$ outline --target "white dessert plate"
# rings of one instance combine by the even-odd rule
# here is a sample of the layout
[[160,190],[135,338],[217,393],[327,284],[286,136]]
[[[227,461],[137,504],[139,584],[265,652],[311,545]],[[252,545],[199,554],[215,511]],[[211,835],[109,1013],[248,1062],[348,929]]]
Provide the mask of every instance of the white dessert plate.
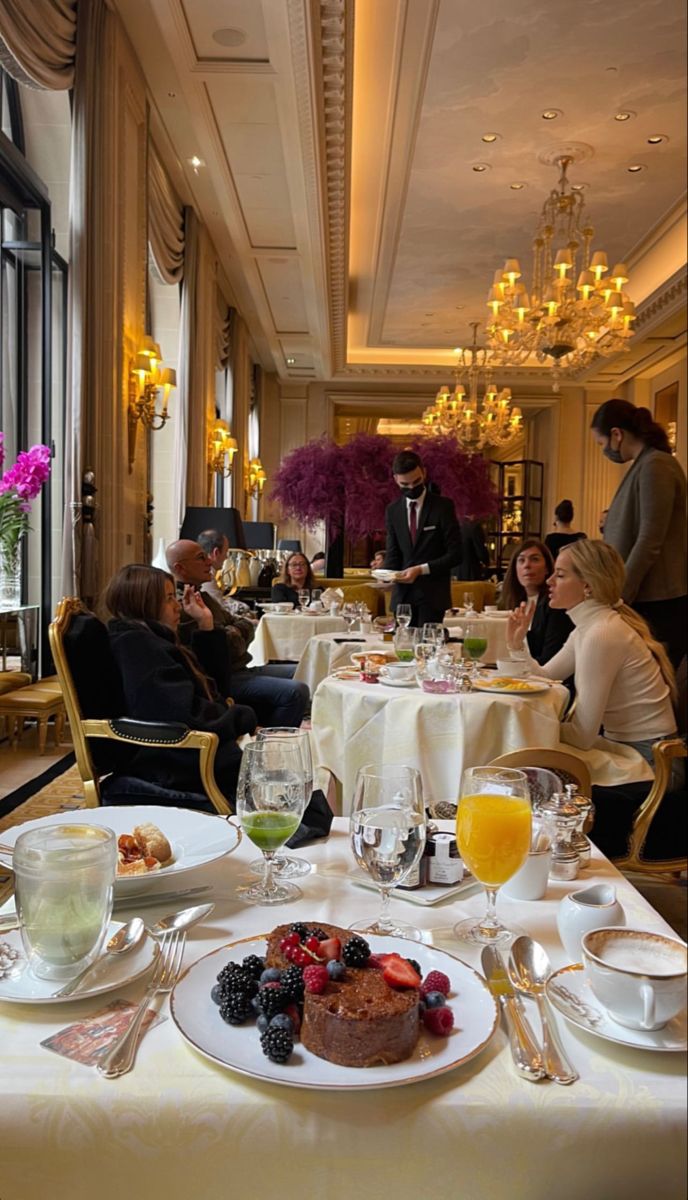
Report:
[[386,583],[395,581],[397,576],[397,572],[393,570],[382,568],[372,569],[371,573],[372,577],[380,581]]
[[[158,943],[147,934],[137,946],[124,955],[108,955],[93,970],[78,992],[72,996],[60,997],[53,994],[64,986],[64,981],[40,980],[30,973],[19,930],[0,935],[0,1002],[28,1004],[61,1004],[81,1001],[127,985],[139,978],[148,971],[159,951]],[[110,922],[107,937],[112,936],[121,926],[121,922]]]
[[654,1031],[637,1030],[625,1027],[614,1020],[595,997],[581,964],[573,964],[560,969],[552,974],[546,984],[546,993],[553,1006],[569,1021],[585,1031],[603,1039],[634,1048],[667,1052],[685,1052],[688,1047],[687,1032],[687,1013],[686,1008],[661,1029]]
[[[465,871],[463,880],[459,884],[448,886],[425,886],[409,890],[398,888],[392,890],[390,895],[395,898],[425,907],[431,907],[445,900],[480,889],[481,885],[469,872]],[[353,883],[366,889],[378,892],[376,884],[367,876],[362,873],[357,872],[347,877]]]
[[27,830],[58,825],[95,825],[112,829],[117,836],[124,833],[132,833],[134,826],[151,823],[161,829],[172,846],[173,860],[169,865],[146,875],[121,876],[115,880],[115,894],[138,894],[154,890],[157,883],[163,881],[166,887],[176,883],[179,875],[228,855],[238,847],[241,837],[239,829],[220,816],[185,809],[163,806],[114,806],[57,813],[5,830],[2,835],[3,842],[13,846],[19,834]]
[[385,673],[384,668],[380,671],[379,682],[385,686],[396,688],[402,688],[409,689],[418,688],[418,684],[415,676],[408,678],[396,678],[389,676]]
[[227,945],[203,957],[188,968],[175,986],[170,1003],[171,1016],[183,1037],[205,1057],[242,1074],[287,1086],[331,1090],[366,1090],[405,1085],[442,1074],[468,1061],[485,1047],[495,1033],[498,1017],[496,1004],[484,981],[471,967],[447,952],[403,939],[371,936],[367,939],[374,953],[395,952],[417,959],[424,976],[433,968],[449,975],[452,987],[449,1003],[454,1012],[455,1026],[448,1038],[437,1037],[422,1029],[414,1054],[404,1062],[362,1069],[345,1067],[318,1058],[297,1042],[290,1060],[284,1064],[273,1063],[263,1055],[257,1030],[251,1021],[239,1027],[225,1024],[209,994],[218,974],[229,960],[238,961],[251,954],[265,954],[265,935]]
[[492,679],[477,679],[473,686],[479,691],[527,696],[548,690],[549,684],[532,682],[521,678],[514,678],[499,676]]
[[289,614],[295,611],[292,603],[286,602],[258,602],[260,608],[266,612],[280,614]]

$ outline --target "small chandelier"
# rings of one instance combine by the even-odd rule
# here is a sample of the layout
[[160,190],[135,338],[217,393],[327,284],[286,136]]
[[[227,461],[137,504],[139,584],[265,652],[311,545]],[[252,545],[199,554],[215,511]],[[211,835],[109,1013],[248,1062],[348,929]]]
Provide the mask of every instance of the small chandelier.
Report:
[[529,295],[517,259],[507,259],[503,269],[495,272],[487,303],[492,313],[492,322],[488,327],[489,343],[506,365],[521,365],[531,356],[553,368],[553,390],[558,392],[560,375],[565,371],[574,372],[588,365],[598,355],[608,356],[622,351],[633,334],[631,326],[636,308],[623,289],[628,280],[628,267],[623,263],[616,264],[610,273],[605,251],[590,252],[594,230],[584,217],[584,199],[581,189],[571,188],[566,173],[573,159],[564,155],[556,160],[561,172],[557,188],[553,188],[543,206],[533,245],[533,273]]
[[[471,347],[455,350],[455,386],[453,392],[446,386],[440,388],[433,404],[424,411],[421,421],[429,433],[452,434],[460,444],[471,453],[480,452],[486,447],[508,445],[522,430],[522,416],[520,408],[511,406],[511,392],[509,388],[497,389],[492,380],[491,372],[490,351],[477,344],[477,332],[480,322],[471,322],[473,337]],[[484,388],[482,399],[478,396],[481,384]]]
[[233,460],[238,448],[237,443],[231,434],[230,428],[226,421],[216,418],[208,433],[208,450],[207,454],[209,471],[227,479],[231,476],[233,467]]
[[[129,374],[128,427],[129,469],[133,469],[135,459],[137,427],[140,422],[145,428],[155,431],[164,427],[170,416],[168,409],[170,392],[176,385],[176,370],[162,366],[160,345],[147,335],[141,348],[132,361]],[[161,392],[161,407],[157,408],[158,392]]]

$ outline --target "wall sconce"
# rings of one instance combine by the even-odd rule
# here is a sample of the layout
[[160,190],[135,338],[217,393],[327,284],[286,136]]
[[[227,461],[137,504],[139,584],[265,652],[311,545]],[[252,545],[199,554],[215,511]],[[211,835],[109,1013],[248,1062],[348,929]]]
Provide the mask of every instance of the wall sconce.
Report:
[[234,456],[237,452],[238,447],[236,441],[232,435],[228,424],[223,420],[217,419],[213,424],[209,432],[208,445],[208,466],[211,473],[215,473],[223,477],[229,477],[232,472]]
[[254,497],[261,497],[267,478],[266,473],[262,465],[260,457],[252,458],[249,464],[247,490],[250,495]]
[[[134,465],[137,426],[139,422],[151,430],[161,429],[169,418],[168,407],[170,390],[176,386],[176,370],[162,366],[160,346],[147,336],[140,350],[134,358],[130,372],[130,383],[128,413],[129,443],[129,469]],[[162,393],[161,409],[156,409],[158,391]]]

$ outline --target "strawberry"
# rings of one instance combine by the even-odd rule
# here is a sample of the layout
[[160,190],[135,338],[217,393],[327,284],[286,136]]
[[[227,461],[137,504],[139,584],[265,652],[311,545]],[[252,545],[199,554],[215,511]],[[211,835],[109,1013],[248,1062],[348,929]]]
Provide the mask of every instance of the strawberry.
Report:
[[420,988],[421,979],[419,975],[407,960],[398,955],[389,956],[392,961],[388,961],[383,968],[383,977],[390,986],[397,988]]
[[454,1019],[452,1009],[446,1006],[426,1009],[423,1013],[422,1019],[425,1026],[429,1031],[439,1036],[448,1036],[454,1024]]
[[385,964],[382,959],[389,957],[388,956],[382,955],[371,954],[368,960],[367,966],[374,969],[382,970]]
[[319,942],[318,954],[320,958],[326,962],[339,960],[341,956],[341,939],[334,937]]
[[433,970],[426,976],[421,985],[421,995],[423,996],[430,992],[440,992],[445,996],[449,995],[451,988],[451,984],[447,975],[437,970]]
[[320,994],[324,992],[329,982],[329,975],[326,967],[322,965],[313,965],[305,968],[303,972],[304,987],[306,992],[314,994]]

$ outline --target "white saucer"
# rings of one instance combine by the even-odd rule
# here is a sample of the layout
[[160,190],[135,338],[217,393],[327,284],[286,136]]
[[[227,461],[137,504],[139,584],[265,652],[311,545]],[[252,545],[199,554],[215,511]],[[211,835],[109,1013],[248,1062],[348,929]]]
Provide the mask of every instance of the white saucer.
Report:
[[613,1019],[597,1000],[581,965],[574,964],[553,972],[546,984],[547,997],[553,1005],[568,1021],[589,1033],[609,1041],[636,1048],[667,1052],[685,1052],[688,1047],[686,1017],[686,1009],[661,1029],[654,1031],[635,1030],[620,1024]]
[[[126,954],[118,956],[109,955],[96,967],[76,994],[66,997],[60,997],[53,994],[65,985],[63,981],[37,979],[29,970],[19,931],[15,930],[0,936],[0,1003],[44,1004],[75,1003],[130,984],[148,971],[159,951],[158,943],[147,933],[138,945]],[[121,926],[121,921],[110,922],[107,937],[111,937]]]
[[418,686],[415,676],[409,679],[403,678],[393,678],[386,675],[382,669],[379,675],[379,682],[385,686],[405,688],[417,688]]

